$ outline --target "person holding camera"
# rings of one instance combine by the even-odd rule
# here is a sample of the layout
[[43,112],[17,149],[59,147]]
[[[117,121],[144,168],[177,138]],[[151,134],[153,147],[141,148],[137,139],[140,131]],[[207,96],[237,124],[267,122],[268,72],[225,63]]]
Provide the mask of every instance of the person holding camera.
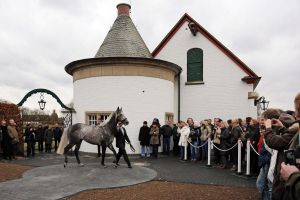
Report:
[[286,181],[284,194],[283,196],[283,200],[295,200],[299,199],[300,195],[300,173],[299,168],[293,165],[285,164],[284,162],[282,163],[281,164],[281,172],[280,170],[281,178],[285,181]]
[[[265,125],[266,131],[264,136],[266,143],[269,147],[273,149],[278,150],[275,170],[274,171],[274,176],[272,192],[272,199],[277,200],[282,199],[284,191],[284,187],[285,183],[280,177],[281,164],[284,160],[284,150],[290,149],[289,148],[293,138],[297,133],[299,129],[299,121],[296,121],[294,117],[281,111],[277,109],[269,109],[262,114],[265,119]],[[298,120],[300,120],[300,92],[296,97],[294,101],[295,105],[295,115]]]

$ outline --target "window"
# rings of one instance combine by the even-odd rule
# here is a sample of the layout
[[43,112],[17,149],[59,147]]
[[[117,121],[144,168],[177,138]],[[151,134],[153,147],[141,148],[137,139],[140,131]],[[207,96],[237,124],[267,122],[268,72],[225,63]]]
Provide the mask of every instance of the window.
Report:
[[111,111],[107,111],[105,112],[99,111],[95,112],[86,112],[86,124],[91,125],[98,125],[105,121],[110,115],[113,112]]
[[193,49],[189,49],[187,53],[187,82],[202,83],[203,79],[203,50],[199,48],[191,48]]
[[166,122],[169,121],[173,123],[174,123],[174,114],[169,112],[166,112],[165,115],[165,120]]

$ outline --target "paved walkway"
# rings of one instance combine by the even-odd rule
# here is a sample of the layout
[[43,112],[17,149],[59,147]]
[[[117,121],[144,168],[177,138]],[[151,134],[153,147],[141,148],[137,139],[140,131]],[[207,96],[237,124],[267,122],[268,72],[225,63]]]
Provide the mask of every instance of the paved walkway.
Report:
[[22,179],[0,183],[0,199],[58,199],[87,189],[98,188],[105,188],[118,187],[140,183],[151,180],[160,180],[191,183],[220,185],[240,187],[255,187],[255,179],[248,178],[241,176],[237,176],[229,170],[224,170],[212,167],[212,168],[205,167],[205,163],[180,162],[178,158],[174,157],[159,156],[159,159],[143,159],[138,156],[129,156],[133,165],[133,169],[128,169],[124,163],[116,169],[112,165],[113,156],[108,156],[106,160],[108,167],[105,169],[100,166],[100,158],[89,156],[81,156],[81,160],[87,166],[83,167],[78,167],[73,156],[69,156],[69,166],[64,170],[63,165],[64,158],[60,155],[54,154],[39,154],[33,159],[22,159],[11,162],[17,164],[35,166],[36,168],[24,174]]
[[132,185],[148,181],[156,177],[157,173],[153,170],[145,167],[135,166],[134,169],[130,169],[125,166],[121,166],[115,169],[111,163],[107,168],[100,168],[98,163],[89,163],[84,167],[80,167],[76,164],[70,164],[65,170],[62,165],[54,165],[42,167],[38,167],[24,173],[21,179],[14,180],[0,183],[0,199],[11,200],[16,200],[35,199],[46,200],[59,199],[88,189],[105,188],[111,188]]

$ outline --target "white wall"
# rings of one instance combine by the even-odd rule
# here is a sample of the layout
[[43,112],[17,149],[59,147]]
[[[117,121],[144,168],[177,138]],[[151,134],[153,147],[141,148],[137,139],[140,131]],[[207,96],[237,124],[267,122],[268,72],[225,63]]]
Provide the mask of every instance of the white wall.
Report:
[[[256,108],[253,101],[248,99],[248,92],[253,91],[253,86],[245,83],[240,79],[248,75],[211,42],[208,39],[198,32],[196,37],[192,35],[188,27],[188,22],[186,22],[171,39],[155,58],[170,61],[180,66],[183,70],[180,78],[181,84],[181,120],[184,120],[189,117],[192,117],[197,120],[201,120],[205,118],[221,117],[223,119],[227,119],[237,117],[241,117],[243,118],[249,116],[256,117]],[[204,67],[203,76],[205,84],[203,85],[185,85],[187,78],[187,51],[190,49],[195,47],[203,49],[204,59],[203,57]]]
[[[128,119],[130,123],[125,127],[131,140],[136,150],[136,154],[140,152],[140,147],[138,139],[139,128],[142,126],[143,121],[148,121],[148,124],[152,123],[153,118],[158,118],[161,124],[164,124],[165,118],[165,112],[173,112],[174,106],[174,84],[173,82],[156,78],[137,76],[103,76],[101,77],[95,77],[78,80],[74,82],[74,106],[76,113],[73,119],[73,123],[85,123],[85,112],[90,111],[115,111],[118,106],[122,107],[125,115]],[[89,152],[97,152],[97,146],[91,145],[83,142],[80,151]],[[132,153],[127,145],[127,153]]]

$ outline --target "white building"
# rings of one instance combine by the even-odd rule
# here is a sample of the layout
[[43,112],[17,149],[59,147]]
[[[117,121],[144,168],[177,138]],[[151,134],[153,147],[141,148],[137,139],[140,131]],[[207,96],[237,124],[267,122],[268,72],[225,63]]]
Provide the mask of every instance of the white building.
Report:
[[[151,55],[148,49],[129,16],[130,8],[129,4],[118,4],[118,16],[99,49],[94,58],[79,60],[70,63],[65,68],[68,73],[73,76],[74,88],[74,106],[76,113],[73,118],[73,123],[96,124],[100,119],[105,120],[109,114],[119,106],[121,106],[130,123],[127,127],[127,131],[138,154],[139,148],[138,133],[143,121],[152,122],[153,118],[158,118],[162,124],[168,119],[176,121],[180,119],[184,120],[188,117],[192,117],[198,120],[206,118],[218,117],[225,118],[255,116],[257,111],[253,100],[247,94],[253,91],[260,79],[256,74],[190,17],[186,13],[157,47]],[[97,147],[83,142],[80,151],[89,152],[97,152]]]

